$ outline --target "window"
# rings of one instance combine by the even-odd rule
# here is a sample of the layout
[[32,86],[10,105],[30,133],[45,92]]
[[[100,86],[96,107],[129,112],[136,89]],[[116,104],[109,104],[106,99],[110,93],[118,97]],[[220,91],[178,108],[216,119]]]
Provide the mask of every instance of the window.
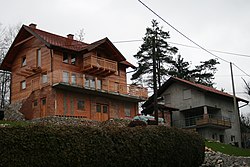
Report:
[[125,104],[125,115],[126,117],[130,117],[131,115],[131,106],[127,104]]
[[38,102],[39,101],[35,100],[33,102],[33,108],[37,107],[38,106]]
[[26,59],[26,57],[22,57],[22,61],[21,66],[23,67],[27,65],[26,62],[27,64]]
[[183,98],[184,100],[192,98],[191,97],[191,89],[186,89],[184,90],[183,91]]
[[119,91],[119,83],[115,82],[114,85],[114,91],[117,92]]
[[232,135],[231,138],[231,142],[235,142],[235,136]]
[[97,89],[102,89],[102,81],[99,79],[97,79]]
[[91,88],[95,88],[95,79],[91,79],[89,80],[90,84],[89,83],[90,87]]
[[78,110],[84,110],[84,100],[78,100],[77,107]]
[[109,105],[103,104],[98,104],[97,102],[96,107],[96,112],[108,113],[108,109],[109,111],[108,106]]
[[63,74],[63,82],[65,83],[69,83],[69,73],[64,71]]
[[104,107],[102,107],[103,109],[103,113],[108,113],[108,106],[106,105],[102,105]]
[[86,76],[85,79],[85,87],[91,88],[95,88],[95,78],[91,76]]
[[217,134],[215,132],[213,135],[212,133],[212,138],[213,140],[217,140]]
[[46,98],[44,98],[40,101],[42,101],[42,105],[46,105]]
[[71,64],[74,65],[76,64],[76,56],[77,55],[73,54],[71,56]]
[[22,90],[26,89],[26,81],[25,80],[21,82],[21,88]]
[[37,49],[37,67],[41,67],[41,49]]
[[69,63],[69,57],[67,53],[63,53],[63,62],[65,63]]
[[47,73],[43,73],[45,74],[42,74],[42,84],[44,84],[48,82],[48,77]]
[[100,104],[96,104],[96,112],[101,112],[101,105]]
[[76,85],[76,74],[71,74],[71,83],[72,85]]

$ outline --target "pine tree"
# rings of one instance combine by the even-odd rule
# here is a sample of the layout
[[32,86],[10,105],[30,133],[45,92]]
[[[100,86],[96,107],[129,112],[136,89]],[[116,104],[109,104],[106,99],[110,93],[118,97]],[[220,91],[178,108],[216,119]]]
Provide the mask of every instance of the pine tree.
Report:
[[216,65],[220,63],[216,60],[218,59],[209,59],[211,60],[201,62],[201,65],[196,65],[194,69],[190,69],[190,65],[189,63],[184,61],[184,58],[181,57],[179,54],[175,60],[171,62],[172,66],[169,71],[168,73],[171,77],[172,76],[187,80],[197,83],[212,87],[214,83],[213,84],[214,75],[217,69],[215,66]]
[[217,68],[216,69],[215,65],[220,64],[217,60],[218,59],[209,59],[211,60],[200,62],[203,64],[196,66],[195,70],[193,70],[194,73],[192,75],[195,80],[193,80],[197,83],[202,84],[206,86],[213,87],[214,83],[213,83],[215,72],[216,74]]
[[153,87],[152,81],[153,79],[153,65],[152,61],[153,55],[152,53],[153,49],[153,37],[155,40],[156,67],[157,79],[157,87],[161,86],[161,85],[166,79],[170,65],[169,63],[171,62],[173,54],[177,53],[178,49],[169,45],[166,40],[170,38],[169,32],[162,31],[162,27],[159,27],[158,23],[156,20],[152,20],[152,27],[146,29],[146,33],[144,38],[143,39],[143,43],[140,48],[140,49],[134,57],[139,60],[138,61],[138,67],[132,77],[133,82],[142,84],[145,81],[149,87]]
[[178,55],[176,59],[174,59],[176,60],[171,62],[172,65],[168,73],[171,76],[177,77],[182,79],[189,80],[191,79],[193,71],[191,70],[190,69],[190,65],[189,63],[184,61],[184,58],[181,57],[181,55]]

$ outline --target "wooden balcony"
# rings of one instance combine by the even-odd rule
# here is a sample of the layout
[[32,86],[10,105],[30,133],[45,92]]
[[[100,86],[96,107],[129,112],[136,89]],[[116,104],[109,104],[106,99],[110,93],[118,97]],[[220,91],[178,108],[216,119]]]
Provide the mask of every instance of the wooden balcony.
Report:
[[100,92],[117,96],[123,96],[125,97],[138,99],[139,101],[143,101],[147,99],[148,97],[148,89],[141,86],[126,84],[114,82],[109,80],[105,78],[101,80],[99,80],[96,78],[90,81],[91,80],[86,80],[86,79],[82,73],[75,73],[73,74],[77,77],[74,79],[72,79],[72,74],[68,73],[68,74],[67,78],[63,78],[63,71],[61,70],[57,70],[53,72],[53,85],[62,84],[62,85],[66,85],[69,87],[71,87],[93,91]]
[[174,126],[181,128],[197,128],[210,127],[222,129],[226,129],[231,128],[231,122],[229,118],[222,117],[220,116],[211,115],[205,114],[207,115],[202,115],[198,116],[185,118],[184,120],[180,120],[174,121]]
[[90,75],[103,76],[103,77],[111,75],[117,72],[117,62],[107,59],[100,57],[98,57],[94,55],[91,55],[84,58],[83,59],[83,67],[82,71],[85,73]]

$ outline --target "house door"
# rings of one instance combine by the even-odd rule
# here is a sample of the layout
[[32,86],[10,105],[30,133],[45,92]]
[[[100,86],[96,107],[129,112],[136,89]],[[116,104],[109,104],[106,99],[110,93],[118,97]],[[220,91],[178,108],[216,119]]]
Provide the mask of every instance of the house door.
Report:
[[47,104],[46,99],[47,98],[42,98],[41,101],[40,105],[41,111],[40,115],[41,117],[45,117],[46,113],[46,109],[47,107],[46,102]]
[[96,107],[96,117],[98,121],[104,121],[108,120],[109,116],[108,118],[109,109],[109,106],[105,104],[98,104],[97,102]]

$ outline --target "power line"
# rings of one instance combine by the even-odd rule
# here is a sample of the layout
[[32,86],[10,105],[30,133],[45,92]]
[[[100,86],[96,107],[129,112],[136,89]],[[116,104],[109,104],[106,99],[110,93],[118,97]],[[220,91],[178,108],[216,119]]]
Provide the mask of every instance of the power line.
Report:
[[249,74],[248,74],[243,70],[235,64],[234,63],[232,64],[242,72],[248,76],[249,78],[250,76]]
[[[232,55],[237,56],[246,57],[250,58],[250,55],[244,54],[236,53],[225,51],[216,50],[212,49],[206,49],[210,51],[219,53]],[[181,46],[192,48],[196,49],[200,49],[199,47],[188,45],[175,42],[168,41],[168,43]],[[112,43],[125,43],[136,42],[140,42],[144,40],[134,39],[132,40],[126,40],[116,41]]]
[[[230,62],[214,54],[197,43],[187,36],[181,32],[176,28],[172,25],[159,15],[153,10],[140,0],[138,0],[141,4],[154,14],[169,26],[177,32],[188,40],[195,45],[206,52],[215,57],[225,62],[230,63]],[[250,77],[250,75],[248,74],[243,70],[233,63],[233,65],[245,74]]]
[[[237,53],[229,52],[225,51],[221,51],[212,49],[206,49],[213,52],[214,52],[226,54],[233,55],[237,56],[246,57],[250,58],[250,55]],[[198,47],[192,46],[190,45],[182,44],[174,42],[169,42],[169,43],[182,46],[187,47],[193,48],[196,49],[201,49]]]
[[217,58],[222,60],[223,61],[228,62],[226,63],[230,63],[230,62],[214,54],[203,47],[197,43],[192,40],[192,39],[188,37],[184,34],[181,32],[176,28],[169,23],[154,11],[145,4],[140,0],[138,0],[139,2],[154,14],[159,18],[173,29],[184,37],[192,43],[200,48],[206,52],[212,55]]

